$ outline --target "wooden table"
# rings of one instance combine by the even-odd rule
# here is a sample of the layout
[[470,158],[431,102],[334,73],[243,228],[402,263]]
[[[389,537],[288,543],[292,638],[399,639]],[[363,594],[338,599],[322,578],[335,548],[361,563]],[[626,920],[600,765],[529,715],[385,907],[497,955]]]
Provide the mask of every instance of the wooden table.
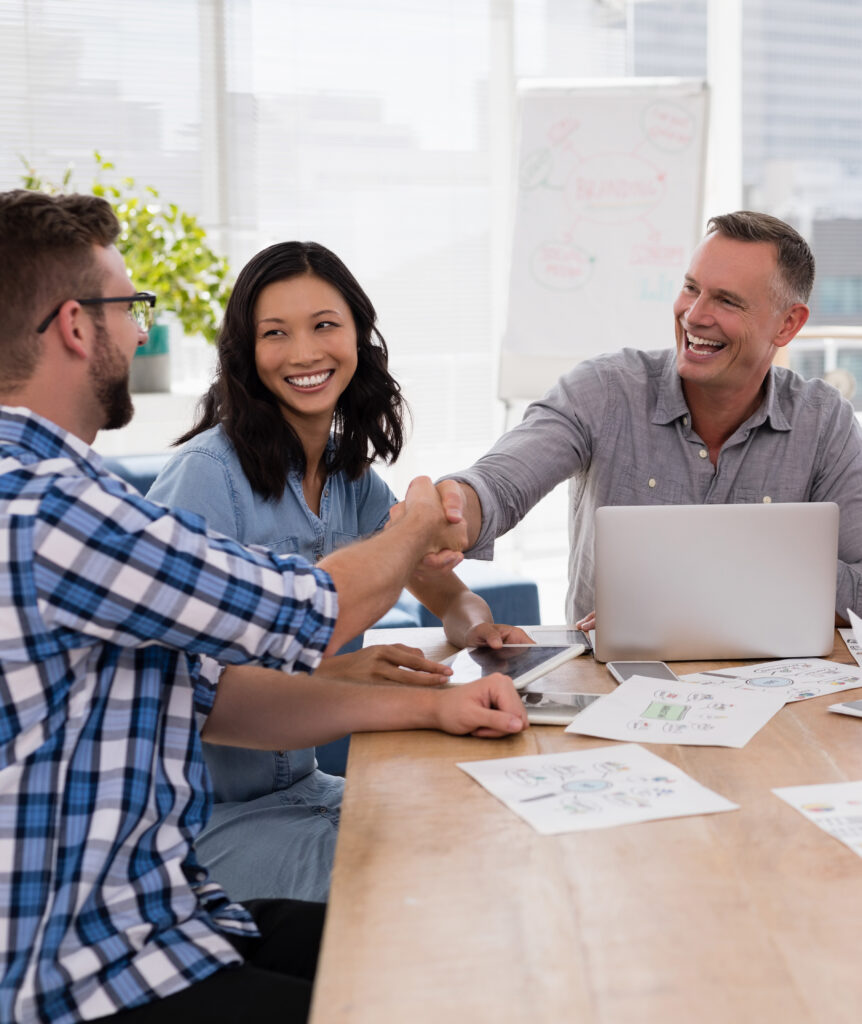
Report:
[[[798,1024],[859,1024],[862,1010],[862,860],[770,792],[772,787],[862,779],[862,721],[826,711],[835,695],[788,704],[742,749],[648,745],[702,783],[740,805],[736,812],[671,819],[558,836],[541,836],[460,770],[455,762],[597,747],[615,742],[567,734],[560,727],[534,726],[521,736],[497,741],[412,732],[357,735],[352,741],[331,897],[312,1012],[312,1024],[478,1024],[484,1022],[611,1024]],[[556,671],[551,689],[604,693],[614,685],[605,669],[586,656]],[[419,646],[436,658],[451,652],[439,630],[386,630],[369,637],[370,642],[401,642]],[[834,659],[853,663],[837,633]],[[701,663],[674,665],[679,674],[706,667]]]

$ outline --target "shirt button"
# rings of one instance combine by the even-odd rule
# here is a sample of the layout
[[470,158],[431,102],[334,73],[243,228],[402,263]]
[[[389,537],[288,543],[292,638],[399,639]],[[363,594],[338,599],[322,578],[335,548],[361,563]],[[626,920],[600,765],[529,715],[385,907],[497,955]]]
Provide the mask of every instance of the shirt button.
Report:
[[766,504],[771,503],[772,501],[771,497],[767,495],[763,497],[762,502]]
[[328,497],[329,495],[329,490],[327,489],[323,491],[324,497]]
[[699,453],[699,457],[703,459],[708,457],[708,451],[705,449],[700,449],[698,455]]
[[655,488],[656,484],[656,480],[654,478],[650,478],[648,482],[648,486],[651,488]]
[[682,420],[682,422],[684,426],[688,426],[688,417],[684,416]]

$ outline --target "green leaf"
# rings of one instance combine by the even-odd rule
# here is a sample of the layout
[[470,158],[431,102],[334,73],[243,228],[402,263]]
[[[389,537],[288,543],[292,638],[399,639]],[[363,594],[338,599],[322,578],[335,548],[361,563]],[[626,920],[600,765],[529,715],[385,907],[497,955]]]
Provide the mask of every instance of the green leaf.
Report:
[[[181,209],[176,203],[163,201],[157,188],[152,185],[136,187],[134,177],[115,177],[116,167],[97,150],[93,154],[96,176],[91,186],[92,194],[106,198],[112,205],[121,227],[118,247],[138,288],[155,292],[159,309],[174,311],[187,334],[200,334],[211,343],[215,341],[224,307],[232,289],[228,260],[210,248],[205,229],[196,216]],[[55,193],[67,187],[72,179],[73,165],[69,165],[63,175],[60,187],[40,177],[23,155],[18,155],[24,170],[21,180],[25,188]],[[102,172],[108,175],[106,183],[97,179]]]

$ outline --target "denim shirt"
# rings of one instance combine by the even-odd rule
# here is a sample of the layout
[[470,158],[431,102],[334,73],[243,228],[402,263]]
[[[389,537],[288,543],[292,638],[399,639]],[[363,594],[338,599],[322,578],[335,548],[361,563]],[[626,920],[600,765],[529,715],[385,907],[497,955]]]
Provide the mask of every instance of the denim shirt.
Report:
[[[178,449],[148,491],[148,498],[174,508],[182,508],[203,515],[208,527],[247,544],[258,544],[280,554],[299,554],[315,562],[338,548],[380,530],[388,519],[390,507],[396,500],[390,489],[372,469],[353,482],[340,472],[328,477],[322,491],[319,516],[308,507],[303,493],[301,473],[291,470],[281,499],[267,501],[254,491],[244,473],[233,445],[219,426],[201,433]],[[211,773],[217,802],[250,800],[289,787],[315,769],[314,750],[271,752],[205,744],[206,761]]]

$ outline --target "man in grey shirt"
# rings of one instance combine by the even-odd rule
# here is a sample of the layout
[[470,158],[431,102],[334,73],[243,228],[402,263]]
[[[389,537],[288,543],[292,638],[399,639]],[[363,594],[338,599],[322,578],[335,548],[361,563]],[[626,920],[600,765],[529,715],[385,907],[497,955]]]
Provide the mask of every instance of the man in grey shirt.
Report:
[[835,501],[841,509],[836,610],[842,622],[848,607],[862,615],[862,434],[851,405],[821,379],[808,381],[771,362],[806,323],[815,262],[806,241],[790,226],[768,215],[744,211],[711,219],[706,237],[695,251],[674,308],[676,349],[648,352],[626,349],[578,364],[542,398],[529,407],[521,424],[503,436],[474,466],[437,484],[452,521],[465,517],[472,557],[491,558],[494,539],[509,530],[547,493],[564,479],[570,478],[570,555],[566,618],[571,623],[590,615],[594,606],[594,510],[604,505]]

